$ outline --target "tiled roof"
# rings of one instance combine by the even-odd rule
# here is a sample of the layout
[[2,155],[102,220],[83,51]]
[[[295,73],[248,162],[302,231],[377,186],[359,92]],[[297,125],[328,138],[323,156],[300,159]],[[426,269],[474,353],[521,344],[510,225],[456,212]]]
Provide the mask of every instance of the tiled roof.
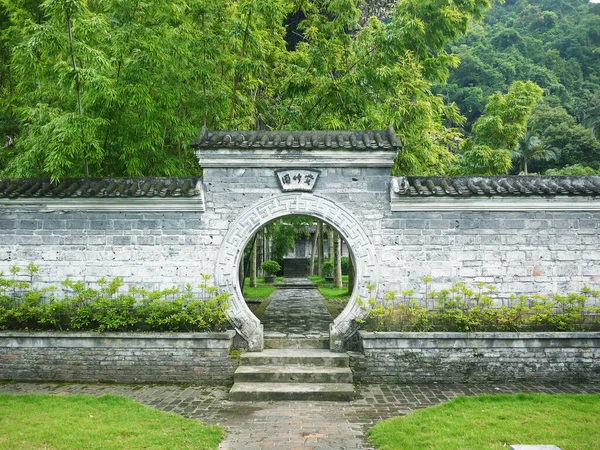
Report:
[[560,195],[583,196],[600,196],[600,176],[574,177],[560,176],[556,177],[538,176],[514,176],[510,177],[398,177],[393,179],[393,192],[399,196],[535,196],[551,196]]
[[276,147],[283,148],[316,149],[369,149],[376,150],[381,149],[400,148],[402,145],[400,140],[396,135],[391,125],[387,130],[343,131],[208,131],[203,128],[200,137],[191,144],[193,148],[272,148]]
[[17,198],[141,198],[164,197],[191,197],[201,194],[198,185],[200,178],[190,177],[188,178],[103,178],[65,179],[58,183],[53,183],[48,179],[18,179],[0,178],[0,198],[10,199]]

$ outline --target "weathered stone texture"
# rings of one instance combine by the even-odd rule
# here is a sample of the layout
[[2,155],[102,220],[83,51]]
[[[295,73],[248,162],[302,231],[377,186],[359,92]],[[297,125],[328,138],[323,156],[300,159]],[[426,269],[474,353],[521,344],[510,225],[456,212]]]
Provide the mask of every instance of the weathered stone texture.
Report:
[[52,284],[56,285],[67,277],[94,283],[98,278],[122,276],[127,283],[156,289],[189,283],[195,284],[199,282],[201,273],[212,273],[214,256],[218,249],[211,231],[202,221],[202,215],[196,212],[167,212],[163,213],[123,212],[81,212],[77,211],[44,213],[13,209],[0,212],[5,227],[0,228],[0,271],[7,273],[10,266],[19,265],[22,269],[31,262],[40,267],[35,279],[37,286]]
[[426,275],[434,277],[433,289],[448,287],[456,281],[483,282],[496,285],[500,303],[511,293],[543,293],[579,291],[583,286],[597,286],[600,275],[600,235],[598,228],[600,212],[579,212],[458,211],[438,212],[400,212],[388,213],[383,221],[382,278],[386,280],[385,290],[414,289],[418,294],[423,292],[422,276]]
[[579,382],[600,380],[600,333],[378,333],[361,333],[363,353],[351,353],[351,363],[355,381],[374,383],[402,383],[503,382],[518,381]]
[[229,354],[235,332],[230,331],[223,333],[174,333],[170,334],[118,333],[101,334],[97,333],[12,333],[0,332],[0,380],[141,383],[183,383],[227,385],[233,383],[233,374],[237,366],[237,360],[231,358]]

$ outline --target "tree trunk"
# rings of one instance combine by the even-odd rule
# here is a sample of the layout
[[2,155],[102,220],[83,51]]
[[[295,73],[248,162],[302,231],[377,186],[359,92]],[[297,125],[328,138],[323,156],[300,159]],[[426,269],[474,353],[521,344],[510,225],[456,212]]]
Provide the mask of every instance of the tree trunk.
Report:
[[348,281],[348,295],[351,295],[353,291],[354,285],[355,274],[354,259],[351,251],[349,251],[349,260]]
[[314,234],[313,236],[311,250],[311,256],[309,268],[309,275],[315,275],[315,262],[317,250],[318,242],[318,229],[316,229]]
[[250,266],[249,275],[250,281],[250,287],[257,287],[257,243],[255,238],[251,251],[250,258]]
[[334,258],[334,231],[329,225],[328,227],[328,259],[331,260]]
[[242,257],[242,260],[239,265],[239,271],[238,275],[239,279],[239,283],[243,292],[244,283],[245,279],[244,268],[244,261]]
[[317,275],[321,277],[323,276],[322,270],[322,266],[324,258],[324,251],[323,244],[324,246],[323,233],[323,221],[318,221],[317,229],[318,239],[318,248],[317,271]]
[[340,236],[338,232],[334,232],[335,237],[334,250],[335,267],[334,278],[334,284],[336,288],[343,288],[342,280],[341,259],[341,241]]

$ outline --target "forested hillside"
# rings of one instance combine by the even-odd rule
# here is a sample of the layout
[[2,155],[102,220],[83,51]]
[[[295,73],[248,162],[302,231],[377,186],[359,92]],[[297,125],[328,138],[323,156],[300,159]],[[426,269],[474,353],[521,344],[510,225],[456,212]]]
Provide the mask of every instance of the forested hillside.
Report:
[[[600,93],[600,4],[590,4],[587,0],[508,0],[503,4],[496,4],[487,12],[483,23],[474,25],[467,36],[449,45],[449,50],[460,56],[460,66],[452,71],[447,85],[436,89],[450,102],[456,102],[461,112],[467,119],[464,128],[469,133],[474,122],[481,116],[489,96],[495,92],[506,92],[514,80],[533,81],[544,90],[543,100],[536,105],[528,122],[528,130],[519,141],[519,151],[530,158],[529,171],[542,172],[548,169],[578,164],[600,169]],[[513,173],[523,170],[523,158],[516,158]],[[587,173],[583,171],[567,170],[567,173]]]
[[211,129],[383,129],[392,124],[405,145],[393,168],[396,174],[498,174],[523,171],[535,172],[577,164],[599,169],[600,145],[598,140],[600,5],[590,6],[586,0],[514,0],[489,8],[493,0],[399,0],[387,18],[360,20],[359,0],[84,0],[0,0],[0,176],[63,178],[77,176],[172,176],[199,173],[197,162],[188,145],[204,126]]

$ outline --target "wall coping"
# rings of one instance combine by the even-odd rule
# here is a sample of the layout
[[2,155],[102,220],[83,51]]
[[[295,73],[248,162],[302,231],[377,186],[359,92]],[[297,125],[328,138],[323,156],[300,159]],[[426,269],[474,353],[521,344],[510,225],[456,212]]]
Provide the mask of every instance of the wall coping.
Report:
[[196,150],[196,155],[202,168],[325,168],[392,168],[397,152],[396,148],[374,150],[368,149],[301,149],[279,148],[253,148],[237,149],[221,148],[211,149],[203,148]]
[[233,329],[221,332],[126,332],[72,332],[68,331],[62,332],[44,332],[0,331],[0,338],[85,338],[91,338],[95,339],[100,338],[137,339],[202,339],[225,340],[233,339],[236,333]]
[[475,332],[471,333],[459,332],[373,332],[359,331],[360,338],[364,340],[387,339],[600,339],[600,332]]

